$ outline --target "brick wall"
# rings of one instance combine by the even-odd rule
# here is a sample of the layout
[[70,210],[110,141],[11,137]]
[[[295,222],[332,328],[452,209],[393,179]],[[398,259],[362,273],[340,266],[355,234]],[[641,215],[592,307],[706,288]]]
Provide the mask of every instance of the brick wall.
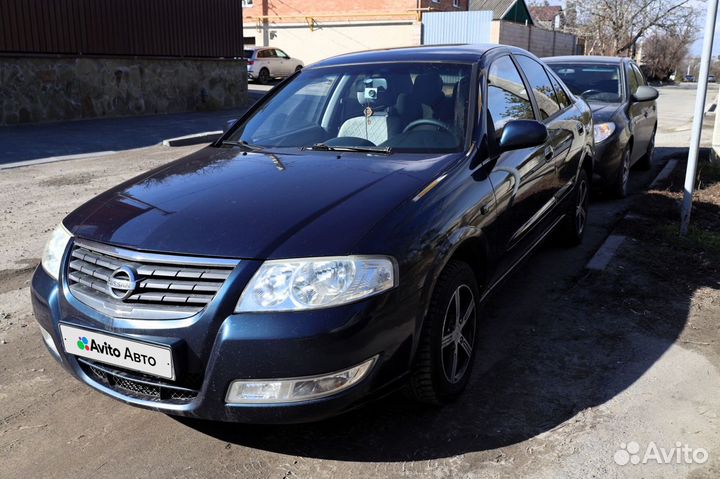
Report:
[[[243,14],[246,18],[264,15],[273,16],[324,15],[338,14],[338,19],[348,15],[381,12],[403,12],[423,8],[428,8],[439,11],[447,11],[468,10],[468,0],[458,0],[458,7],[453,7],[453,0],[440,0],[436,2],[432,0],[366,0],[362,1],[340,0],[255,0],[253,8],[244,8]],[[290,23],[298,19],[286,21]],[[284,22],[282,19],[277,22]]]

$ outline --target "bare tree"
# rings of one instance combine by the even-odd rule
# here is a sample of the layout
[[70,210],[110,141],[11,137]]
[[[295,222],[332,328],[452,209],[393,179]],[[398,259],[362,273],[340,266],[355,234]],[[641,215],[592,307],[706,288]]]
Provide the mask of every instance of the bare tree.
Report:
[[691,44],[694,39],[696,31],[696,20],[695,15],[690,15],[685,20],[685,24],[679,23],[663,30],[653,30],[642,44],[642,62],[647,74],[651,79],[664,80],[668,79],[672,73],[679,69],[687,55]]
[[595,54],[635,56],[639,40],[650,33],[671,31],[681,25],[687,25],[690,17],[694,18],[695,13],[691,5],[691,0],[584,0],[573,4],[576,13],[577,33],[587,39],[586,53]]

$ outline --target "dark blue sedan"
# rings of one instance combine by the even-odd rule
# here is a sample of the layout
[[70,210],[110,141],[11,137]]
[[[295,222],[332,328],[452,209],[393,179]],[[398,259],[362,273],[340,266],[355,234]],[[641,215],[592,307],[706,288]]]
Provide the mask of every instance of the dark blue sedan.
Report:
[[67,371],[96,390],[130,404],[176,415],[240,422],[293,422],[315,420],[358,406],[369,399],[402,387],[412,399],[440,405],[460,395],[469,379],[477,347],[482,301],[550,234],[568,246],[580,243],[585,229],[594,151],[590,108],[576,98],[542,62],[523,50],[501,46],[441,46],[365,52],[332,58],[303,69],[271,91],[213,145],[126,182],[86,203],[64,219],[52,234],[32,282],[32,302],[47,348]]

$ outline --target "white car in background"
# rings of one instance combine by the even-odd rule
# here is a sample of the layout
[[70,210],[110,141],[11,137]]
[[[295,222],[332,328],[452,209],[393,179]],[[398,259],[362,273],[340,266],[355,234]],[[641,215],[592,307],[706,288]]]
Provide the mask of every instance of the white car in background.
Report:
[[255,46],[244,49],[244,56],[247,60],[248,80],[256,80],[264,85],[274,78],[284,78],[303,68],[304,64],[301,60],[291,57],[282,50],[274,47],[265,47]]

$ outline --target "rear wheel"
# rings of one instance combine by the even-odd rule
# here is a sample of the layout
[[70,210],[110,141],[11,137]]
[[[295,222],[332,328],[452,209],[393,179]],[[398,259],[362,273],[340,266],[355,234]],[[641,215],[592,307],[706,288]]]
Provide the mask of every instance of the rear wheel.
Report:
[[266,68],[262,68],[259,73],[258,75],[258,79],[259,83],[263,84],[263,85],[268,83],[270,79],[270,74],[268,69]]
[[656,130],[654,130],[650,140],[645,154],[637,163],[638,168],[645,170],[649,170],[652,165],[652,159],[654,152],[655,146],[655,142]]
[[302,70],[302,66],[300,65],[299,65],[295,68],[295,72],[301,71]]
[[433,293],[429,310],[423,326],[414,366],[406,391],[409,397],[418,401],[433,404],[443,404],[457,397],[465,388],[470,376],[478,340],[478,323],[479,291],[473,271],[468,264],[461,261],[451,260],[441,274]]
[[573,195],[572,200],[565,217],[560,224],[557,234],[559,241],[566,246],[578,246],[582,241],[587,223],[589,202],[590,189],[588,176],[586,170],[582,169],[579,174]]

